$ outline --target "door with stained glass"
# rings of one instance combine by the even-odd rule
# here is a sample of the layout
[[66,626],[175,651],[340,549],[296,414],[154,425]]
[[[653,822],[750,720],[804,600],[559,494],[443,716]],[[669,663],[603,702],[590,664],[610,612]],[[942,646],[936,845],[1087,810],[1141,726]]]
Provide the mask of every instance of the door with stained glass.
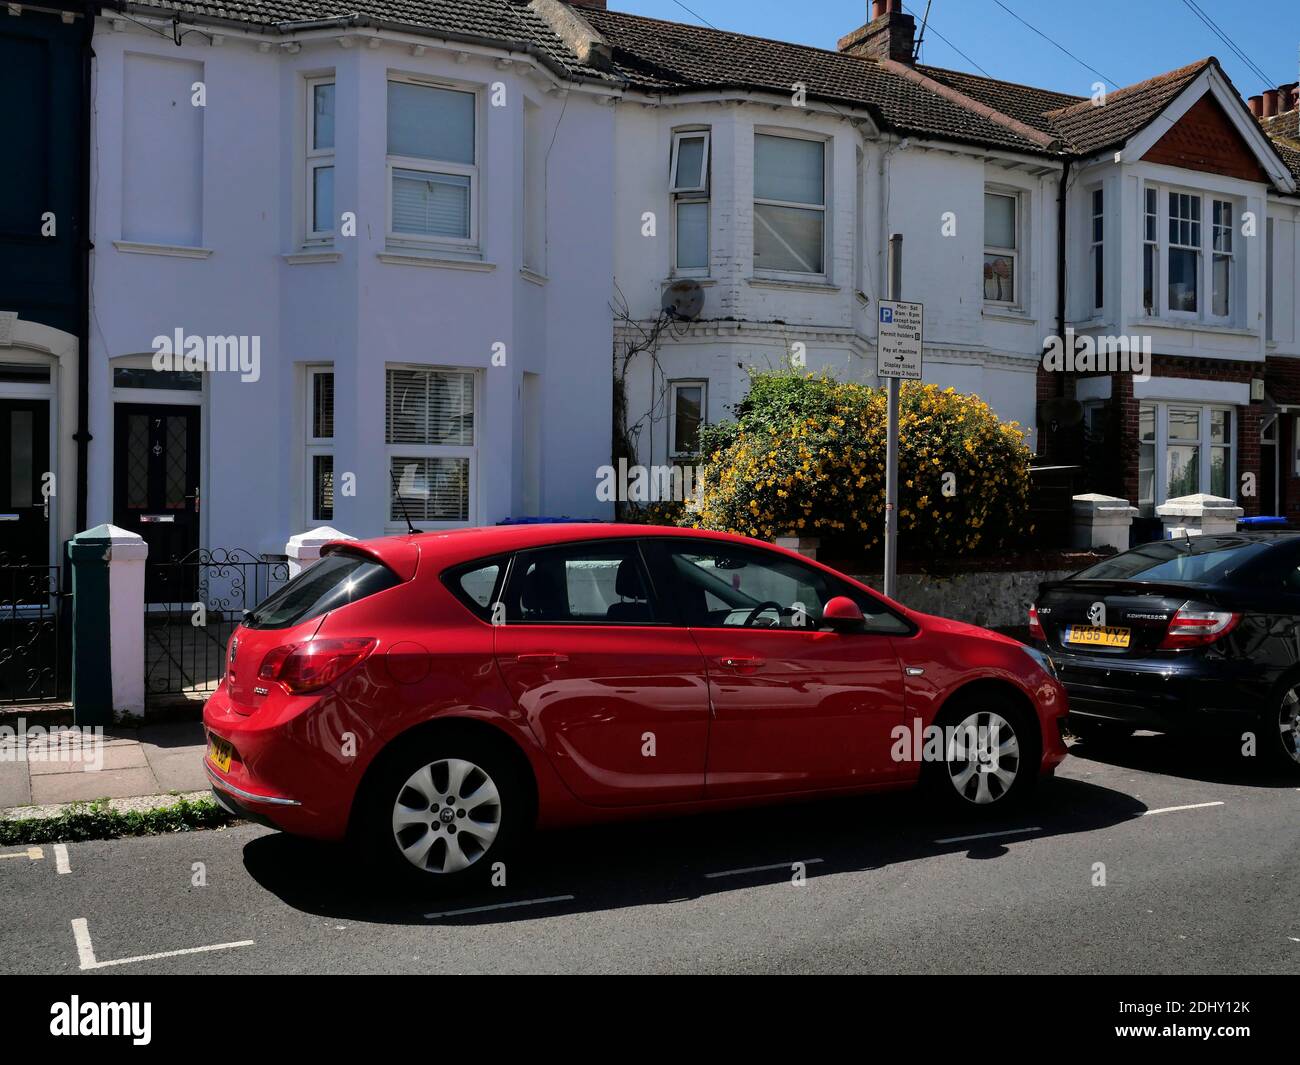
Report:
[[143,536],[149,548],[145,598],[150,602],[180,602],[192,597],[192,590],[176,587],[176,580],[162,581],[163,564],[184,560],[199,547],[200,465],[200,408],[191,406],[118,404],[115,409],[115,447],[114,524]]

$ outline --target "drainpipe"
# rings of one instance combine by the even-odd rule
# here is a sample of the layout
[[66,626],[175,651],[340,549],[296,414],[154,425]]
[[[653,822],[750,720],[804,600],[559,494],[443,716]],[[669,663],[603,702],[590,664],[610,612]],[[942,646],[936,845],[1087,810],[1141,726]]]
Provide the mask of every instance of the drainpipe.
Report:
[[79,247],[78,283],[80,299],[78,329],[78,399],[77,430],[73,438],[77,446],[76,524],[74,532],[87,528],[88,494],[89,411],[90,280],[91,230],[91,192],[90,181],[91,147],[92,69],[93,57],[92,40],[95,24],[95,5],[93,0],[87,0],[84,6],[81,49],[81,109],[78,134],[81,153],[79,168],[79,222],[77,236]]
[[1057,224],[1057,333],[1064,344],[1066,322],[1066,275],[1067,253],[1066,239],[1067,235],[1067,195],[1072,159],[1068,157],[1063,160],[1058,197]]

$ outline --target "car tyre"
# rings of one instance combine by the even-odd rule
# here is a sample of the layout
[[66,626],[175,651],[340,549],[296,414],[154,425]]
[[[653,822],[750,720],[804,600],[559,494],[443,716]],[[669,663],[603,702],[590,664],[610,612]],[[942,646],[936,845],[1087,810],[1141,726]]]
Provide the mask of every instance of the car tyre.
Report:
[[[944,731],[943,760],[926,762],[921,778],[932,799],[947,810],[969,816],[988,817],[1024,805],[1036,788],[1041,757],[1041,737],[1036,719],[1025,713],[1015,701],[1002,695],[983,693],[959,697],[941,712],[935,722]],[[993,737],[996,736],[997,757],[993,757]]]
[[383,760],[366,799],[359,832],[361,845],[393,878],[409,886],[450,892],[487,886],[532,829],[534,804],[526,778],[503,745],[473,734],[450,733],[416,738]]
[[1259,726],[1259,743],[1261,751],[1274,768],[1300,775],[1300,684],[1293,684],[1283,692],[1273,712],[1264,715]]

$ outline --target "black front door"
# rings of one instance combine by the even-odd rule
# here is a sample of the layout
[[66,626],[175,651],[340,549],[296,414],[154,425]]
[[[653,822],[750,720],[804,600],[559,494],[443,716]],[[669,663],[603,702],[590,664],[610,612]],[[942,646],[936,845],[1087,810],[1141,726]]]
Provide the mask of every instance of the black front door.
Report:
[[188,406],[120,404],[115,407],[114,524],[143,536],[149,548],[145,598],[150,602],[183,602],[192,598],[193,592],[165,579],[166,572],[175,568],[164,565],[184,559],[199,547],[200,408]]
[[44,488],[46,475],[49,470],[49,401],[41,399],[2,399],[0,403],[0,458],[0,556],[11,562],[24,561],[41,565],[49,565],[49,512]]

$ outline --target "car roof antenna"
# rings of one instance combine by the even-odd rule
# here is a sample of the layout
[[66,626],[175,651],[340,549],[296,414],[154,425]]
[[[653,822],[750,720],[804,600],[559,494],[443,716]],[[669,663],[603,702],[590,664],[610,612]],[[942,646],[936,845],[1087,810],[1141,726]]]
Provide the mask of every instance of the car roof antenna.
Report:
[[414,525],[407,511],[405,503],[400,491],[397,479],[390,467],[390,477],[393,487],[394,495],[400,506],[402,515],[408,527],[408,533],[415,536],[419,531]]

